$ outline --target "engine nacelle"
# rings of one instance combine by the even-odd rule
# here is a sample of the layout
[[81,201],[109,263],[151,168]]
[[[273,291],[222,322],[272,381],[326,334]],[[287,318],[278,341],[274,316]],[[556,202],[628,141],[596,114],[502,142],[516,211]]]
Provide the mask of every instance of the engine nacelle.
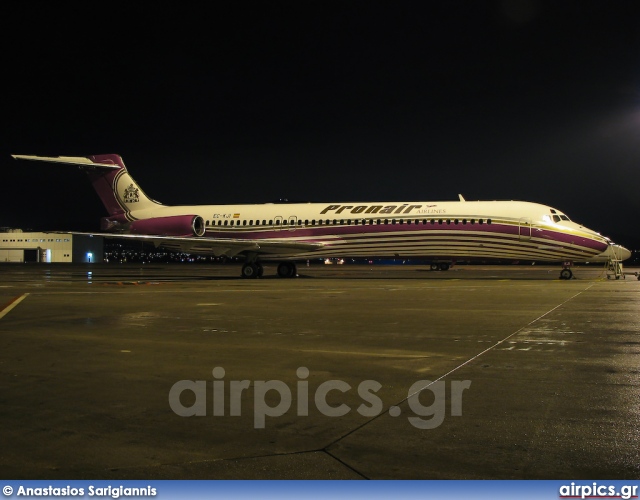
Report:
[[179,216],[158,217],[134,221],[128,224],[129,233],[134,234],[139,234],[165,236],[195,236],[199,237],[205,235],[205,224],[204,220],[201,216],[193,215],[183,215]]

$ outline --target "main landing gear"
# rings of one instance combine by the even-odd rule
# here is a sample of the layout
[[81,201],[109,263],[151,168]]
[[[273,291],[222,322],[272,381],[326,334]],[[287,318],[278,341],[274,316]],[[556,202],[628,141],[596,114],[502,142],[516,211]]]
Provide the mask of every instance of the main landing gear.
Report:
[[436,271],[440,270],[441,271],[445,271],[449,270],[450,266],[451,265],[447,262],[433,262],[435,263],[431,263],[430,268],[432,271]]
[[297,268],[295,262],[286,261],[280,263],[277,268],[277,273],[279,277],[284,278],[292,278],[297,277]]
[[256,261],[252,263],[248,263],[244,264],[242,268],[241,275],[244,278],[258,278],[262,276],[264,271],[262,265]]
[[[245,263],[242,268],[241,275],[242,278],[253,279],[262,277],[264,270],[262,265],[259,262],[255,261]],[[280,278],[292,278],[297,277],[297,268],[294,262],[285,261],[280,263],[277,268],[277,273]]]

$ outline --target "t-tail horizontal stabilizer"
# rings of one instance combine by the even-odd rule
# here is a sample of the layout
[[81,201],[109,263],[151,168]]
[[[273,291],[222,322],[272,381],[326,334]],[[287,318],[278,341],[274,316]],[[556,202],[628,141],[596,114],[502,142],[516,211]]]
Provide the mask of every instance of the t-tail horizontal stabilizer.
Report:
[[[52,157],[32,155],[11,155],[14,159],[18,159],[38,161],[76,165],[82,167],[87,167],[113,169],[125,168],[119,156],[115,155],[105,155],[86,157],[79,157],[57,156]],[[116,157],[121,161],[118,163],[113,161],[116,159],[110,157]]]
[[112,219],[124,223],[135,219],[130,212],[156,208],[163,205],[147,196],[129,174],[121,157],[115,154],[106,154],[83,157],[59,156],[11,155],[16,159],[75,165],[86,171],[94,188],[98,194]]

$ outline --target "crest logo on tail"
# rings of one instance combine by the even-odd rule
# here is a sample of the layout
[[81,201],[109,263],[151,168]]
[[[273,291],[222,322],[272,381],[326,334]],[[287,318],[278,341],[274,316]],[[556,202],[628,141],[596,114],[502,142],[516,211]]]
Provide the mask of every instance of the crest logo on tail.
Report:
[[140,200],[139,189],[130,184],[130,186],[124,190],[123,199],[125,203],[138,203]]

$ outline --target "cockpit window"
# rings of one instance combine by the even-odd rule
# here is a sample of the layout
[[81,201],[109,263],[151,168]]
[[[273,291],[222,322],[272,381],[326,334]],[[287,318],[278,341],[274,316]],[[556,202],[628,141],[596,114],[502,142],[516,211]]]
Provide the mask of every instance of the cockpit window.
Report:
[[559,215],[555,214],[551,217],[553,217],[554,222],[559,223],[557,222],[564,221],[570,221],[569,217],[563,214]]
[[[557,223],[561,221],[570,221],[569,217],[554,209],[550,208],[550,213],[552,214],[551,216],[554,222]],[[548,220],[547,216],[542,219]]]

